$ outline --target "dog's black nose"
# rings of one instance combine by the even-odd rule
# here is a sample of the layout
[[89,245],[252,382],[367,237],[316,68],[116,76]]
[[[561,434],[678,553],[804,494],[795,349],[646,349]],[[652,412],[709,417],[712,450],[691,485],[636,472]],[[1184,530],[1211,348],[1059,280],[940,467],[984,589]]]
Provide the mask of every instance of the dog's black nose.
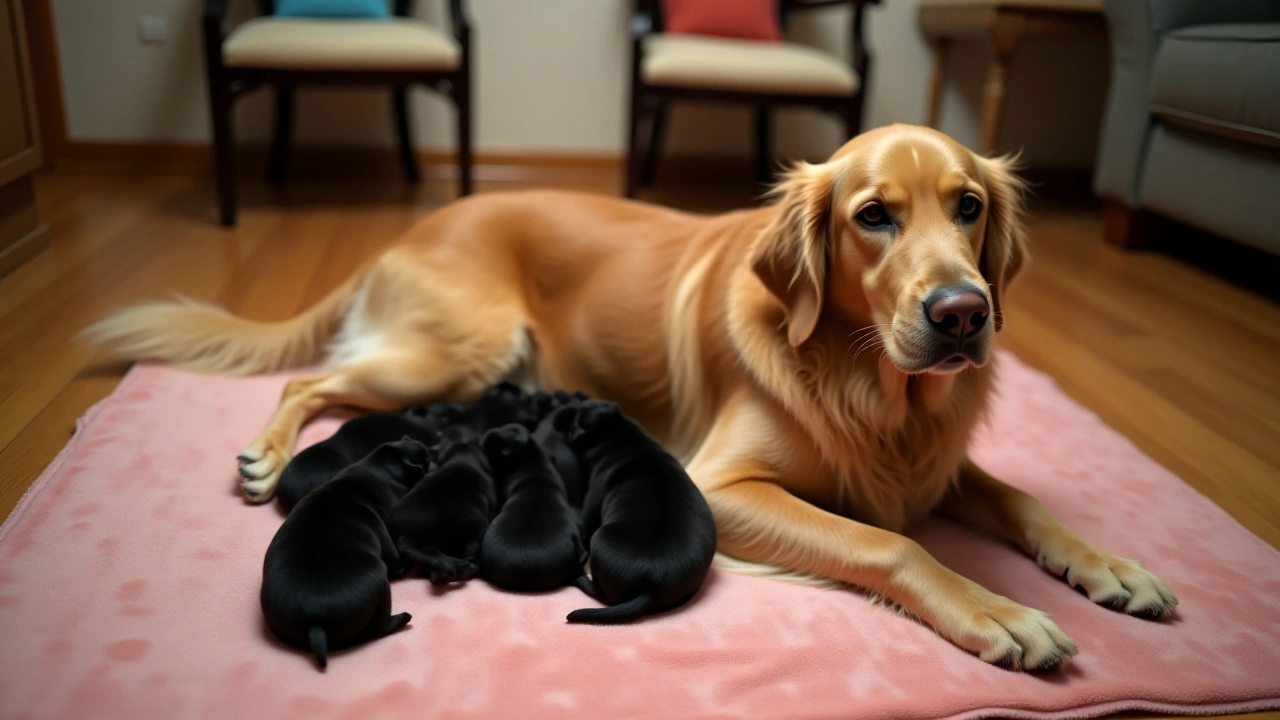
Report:
[[927,297],[923,304],[924,313],[930,324],[937,332],[949,337],[963,339],[980,331],[985,324],[990,311],[986,296],[971,287],[946,287],[936,290]]

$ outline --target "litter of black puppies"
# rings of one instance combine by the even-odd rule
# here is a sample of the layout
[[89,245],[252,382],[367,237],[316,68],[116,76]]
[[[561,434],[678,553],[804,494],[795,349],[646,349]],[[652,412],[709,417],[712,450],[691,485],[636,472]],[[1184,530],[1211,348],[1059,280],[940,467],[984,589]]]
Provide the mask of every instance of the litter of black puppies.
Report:
[[387,577],[401,574],[400,560],[385,523],[386,516],[407,487],[422,474],[428,454],[426,446],[407,437],[381,446],[306,496],[280,526],[265,554],[260,601],[267,623],[276,636],[289,645],[312,652],[320,669],[326,668],[328,650],[353,646],[399,630],[411,620],[409,613],[391,614],[391,592]]
[[678,461],[638,424],[624,416],[616,404],[589,401],[557,411],[553,423],[568,434],[569,445],[579,452],[589,472],[588,491],[583,511],[583,532],[590,537],[591,580],[579,579],[579,588],[611,607],[575,610],[566,617],[570,623],[618,623],[634,620],[644,615],[670,610],[689,601],[701,589],[714,557],[716,540],[714,520],[706,501]]
[[[389,580],[413,569],[434,584],[458,583],[477,575],[500,589],[540,592],[574,584],[609,607],[577,610],[567,616],[572,623],[621,623],[684,605],[702,588],[714,554],[715,528],[708,506],[677,460],[617,407],[576,392],[530,393],[505,381],[488,389],[472,404],[437,403],[413,407],[403,413],[374,412],[348,421],[331,438],[298,453],[283,473],[278,493],[288,516],[266,552],[261,600],[269,628],[286,643],[314,654],[319,667],[326,667],[328,650],[355,645],[394,632],[409,622],[409,613],[391,614]],[[589,558],[591,578],[583,569]]]

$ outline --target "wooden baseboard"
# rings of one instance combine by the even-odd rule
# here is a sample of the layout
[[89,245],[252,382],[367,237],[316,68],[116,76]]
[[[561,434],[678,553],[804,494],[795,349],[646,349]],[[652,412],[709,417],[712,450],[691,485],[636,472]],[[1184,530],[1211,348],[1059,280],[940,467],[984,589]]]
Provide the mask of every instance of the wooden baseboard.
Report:
[[[112,172],[134,174],[206,174],[212,170],[212,148],[206,143],[147,143],[70,141],[55,166],[58,170]],[[394,149],[387,147],[309,145],[294,148],[290,155],[290,172],[329,177],[399,177],[399,158]],[[614,154],[532,153],[478,153],[474,160],[476,167],[489,166],[520,168],[588,168],[621,172],[623,158]],[[259,176],[264,173],[269,153],[268,145],[241,145],[237,151],[238,173],[243,176]],[[452,170],[457,158],[453,152],[421,151],[417,153],[419,163],[429,170],[439,166],[442,178],[457,175]]]

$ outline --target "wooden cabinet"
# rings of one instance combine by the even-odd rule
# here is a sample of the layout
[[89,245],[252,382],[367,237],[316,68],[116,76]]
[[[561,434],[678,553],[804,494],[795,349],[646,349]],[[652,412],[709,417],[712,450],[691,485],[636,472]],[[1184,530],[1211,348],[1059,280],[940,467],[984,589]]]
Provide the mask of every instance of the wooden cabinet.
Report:
[[33,174],[42,164],[34,95],[20,0],[0,0],[0,277],[7,274],[48,245],[47,229],[40,221],[36,210]]

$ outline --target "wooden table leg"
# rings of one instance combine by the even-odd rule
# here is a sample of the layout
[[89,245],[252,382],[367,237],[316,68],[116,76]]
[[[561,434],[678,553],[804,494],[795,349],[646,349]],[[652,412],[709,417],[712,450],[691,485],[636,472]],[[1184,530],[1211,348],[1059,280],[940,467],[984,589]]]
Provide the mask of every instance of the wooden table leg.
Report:
[[941,95],[946,56],[949,46],[949,41],[939,38],[931,42],[933,60],[927,120],[927,125],[932,128],[938,128],[941,100]]
[[1007,72],[1009,63],[1020,42],[1026,19],[1019,15],[1001,13],[997,18],[990,29],[991,60],[988,68],[983,100],[980,148],[981,154],[990,154],[996,149],[1005,102]]

